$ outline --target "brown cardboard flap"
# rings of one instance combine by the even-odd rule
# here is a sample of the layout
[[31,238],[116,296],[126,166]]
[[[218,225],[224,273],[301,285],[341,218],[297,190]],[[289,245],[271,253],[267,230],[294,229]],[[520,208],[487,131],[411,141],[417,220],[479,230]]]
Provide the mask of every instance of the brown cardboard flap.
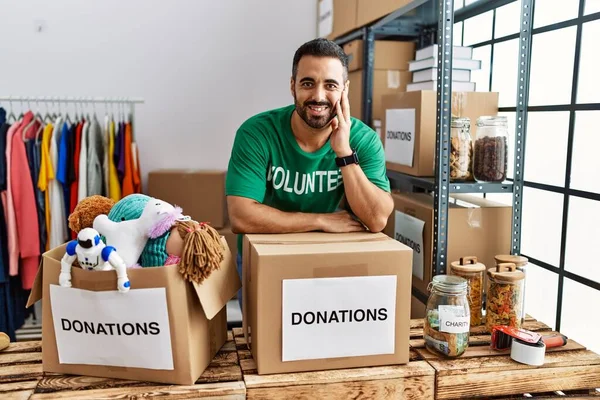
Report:
[[64,253],[65,253],[66,243],[62,245],[43,253],[40,259],[40,263],[28,300],[26,306],[28,308],[35,304],[38,301],[42,299],[43,291],[43,261],[44,257],[48,257],[56,259],[60,262]]
[[335,233],[311,232],[309,233],[272,234],[254,234],[246,235],[249,241],[253,244],[312,244],[352,242],[360,242],[384,240],[390,239],[383,233],[360,232],[354,233]]
[[241,286],[241,282],[236,269],[235,263],[225,237],[221,236],[221,241],[225,247],[225,257],[219,269],[213,272],[204,282],[200,284],[193,282],[194,288],[206,315],[207,319],[211,320],[227,303],[234,296]]

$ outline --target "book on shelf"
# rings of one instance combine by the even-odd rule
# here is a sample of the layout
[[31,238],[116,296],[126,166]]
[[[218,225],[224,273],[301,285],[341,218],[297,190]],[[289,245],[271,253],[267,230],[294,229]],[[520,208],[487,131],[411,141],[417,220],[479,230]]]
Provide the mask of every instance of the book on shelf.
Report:
[[[461,59],[453,58],[452,63],[452,69],[471,70],[477,70],[481,69],[481,60]],[[433,68],[437,68],[438,63],[437,58],[430,58],[419,60],[414,60],[409,62],[409,71],[413,72],[425,69]]]
[[[437,68],[430,68],[413,72],[413,77],[412,79],[413,83],[428,81],[437,81]],[[471,78],[471,70],[452,69],[452,81],[463,82],[470,82]]]
[[[430,58],[437,58],[438,52],[438,46],[439,45],[435,44],[416,51],[415,60],[420,60]],[[453,46],[453,59],[472,59],[473,54],[473,50],[471,47],[457,46]]]
[[[406,92],[412,91],[427,90],[437,91],[437,87],[438,83],[436,79],[436,81],[427,81],[407,84]],[[472,92],[476,91],[476,86],[475,82],[457,82],[453,81],[451,88],[453,92]]]

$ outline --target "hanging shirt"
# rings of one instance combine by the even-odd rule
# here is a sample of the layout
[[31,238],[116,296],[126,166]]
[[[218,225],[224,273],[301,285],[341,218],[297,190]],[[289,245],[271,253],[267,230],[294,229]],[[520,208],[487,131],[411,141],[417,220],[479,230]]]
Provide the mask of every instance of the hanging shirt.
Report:
[[133,177],[134,173],[132,152],[131,143],[131,124],[127,123],[125,126],[124,160],[124,164],[123,191],[123,197],[135,193],[134,186],[134,181]]
[[[125,126],[122,121],[119,125],[119,137],[118,135],[119,146],[118,163],[117,168],[120,182],[121,186],[123,183],[125,172]],[[123,192],[123,198],[125,195]]]
[[54,172],[50,155],[50,142],[52,139],[53,124],[50,123],[46,125],[42,134],[41,149],[41,158],[39,175],[37,184],[40,191],[44,193],[44,199],[46,238],[45,249],[46,251],[50,249],[51,234],[50,228],[51,224],[50,203],[50,199],[48,187],[50,181],[55,179]]
[[91,124],[88,138],[87,159],[88,164],[87,175],[87,195],[106,195],[103,191],[104,182],[103,173],[104,148],[103,141],[102,130],[98,120],[95,115]]
[[[17,226],[19,245],[19,251],[22,261],[21,276],[23,288],[27,290],[31,289],[38,269],[40,252],[39,235],[39,228],[34,190],[27,159],[25,144],[22,138],[23,128],[33,119],[33,115],[30,111],[25,114],[23,124],[14,134],[12,141],[12,147],[11,172],[9,180],[11,187]],[[28,132],[33,131],[29,128]]]
[[114,121],[110,121],[109,130],[109,144],[108,148],[109,158],[109,197],[116,202],[121,199],[121,189],[118,176],[117,171],[116,165],[114,161],[115,145],[115,125]]
[[36,205],[38,226],[38,233],[40,245],[40,253],[43,253],[45,249],[46,239],[46,227],[44,209],[45,206],[44,193],[38,188],[37,183],[39,179],[40,165],[41,157],[40,153],[41,143],[36,140],[36,135],[39,129],[43,129],[42,125],[37,121],[27,130],[25,145],[29,169],[32,183],[33,183],[34,197]]
[[[67,239],[66,220],[64,200],[62,187],[58,179],[52,179],[49,183],[50,208],[51,210],[50,249],[54,248],[64,243]],[[50,155],[52,171],[57,171],[59,159],[58,149],[61,137],[61,131],[62,119],[60,116],[55,123],[50,142]]]
[[[70,187],[68,183],[68,166],[69,156],[68,152],[69,134],[70,131],[68,123],[65,121],[62,125],[58,153],[59,151],[58,168],[56,174],[56,179],[60,182],[63,192],[64,199],[63,200],[64,212],[67,216],[69,212],[69,205],[70,197],[69,193]],[[66,218],[65,223],[66,225]]]
[[[4,210],[4,206],[0,203],[0,287],[8,281],[8,269],[9,265],[8,258],[8,237],[6,229],[6,220]],[[5,122],[6,112],[3,108],[0,108],[0,194],[5,194],[6,188],[6,159],[5,155],[6,151],[6,136],[10,126],[9,124]],[[6,307],[2,308],[0,306],[0,315],[4,314]],[[3,321],[0,321],[0,328],[1,330]],[[2,299],[0,296],[0,303],[2,303]],[[5,326],[8,322],[4,322]]]
[[26,120],[23,120],[12,125],[7,133],[6,144],[6,167],[7,185],[6,190],[3,194],[2,199],[6,217],[6,223],[8,239],[9,273],[10,276],[15,276],[18,274],[19,262],[19,243],[18,238],[16,217],[15,212],[13,198],[11,173],[12,157],[12,141],[15,133]]
[[87,197],[87,148],[88,144],[87,144],[90,125],[90,121],[86,120],[84,123],[82,132],[79,157],[79,164],[78,191],[78,201],[80,201]]
[[[78,194],[79,172],[79,163],[81,148],[81,139],[83,127],[83,123],[82,121],[77,124],[75,132],[75,144],[73,158],[74,180],[71,184],[70,193],[70,213],[73,212],[78,202]],[[77,234],[73,231],[71,231],[71,238],[75,239]]]
[[106,197],[110,197],[110,190],[109,161],[111,152],[109,152],[109,144],[110,122],[110,117],[107,115],[105,115],[104,122],[102,137],[103,137],[103,155],[104,155],[102,163],[103,167],[103,192]]
[[141,180],[141,174],[139,160],[139,155],[137,143],[132,142],[131,149],[132,147],[132,154],[134,173],[133,177],[134,189],[134,193],[142,193]]

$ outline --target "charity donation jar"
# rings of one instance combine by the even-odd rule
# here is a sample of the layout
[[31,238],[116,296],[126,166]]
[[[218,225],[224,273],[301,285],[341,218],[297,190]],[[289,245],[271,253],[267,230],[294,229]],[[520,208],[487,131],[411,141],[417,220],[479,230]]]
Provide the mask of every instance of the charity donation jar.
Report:
[[457,357],[463,354],[468,347],[470,327],[470,309],[467,297],[468,289],[468,281],[461,277],[449,275],[439,275],[434,277],[428,288],[430,292],[426,308],[426,315],[424,323],[424,335],[425,345],[428,350],[448,357]]

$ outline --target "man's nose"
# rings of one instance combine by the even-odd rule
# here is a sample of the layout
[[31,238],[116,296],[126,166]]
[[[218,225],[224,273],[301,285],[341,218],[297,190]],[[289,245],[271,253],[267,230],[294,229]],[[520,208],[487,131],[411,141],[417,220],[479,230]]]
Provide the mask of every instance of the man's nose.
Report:
[[324,87],[320,86],[316,86],[315,89],[314,96],[314,100],[318,102],[327,102],[326,91]]

